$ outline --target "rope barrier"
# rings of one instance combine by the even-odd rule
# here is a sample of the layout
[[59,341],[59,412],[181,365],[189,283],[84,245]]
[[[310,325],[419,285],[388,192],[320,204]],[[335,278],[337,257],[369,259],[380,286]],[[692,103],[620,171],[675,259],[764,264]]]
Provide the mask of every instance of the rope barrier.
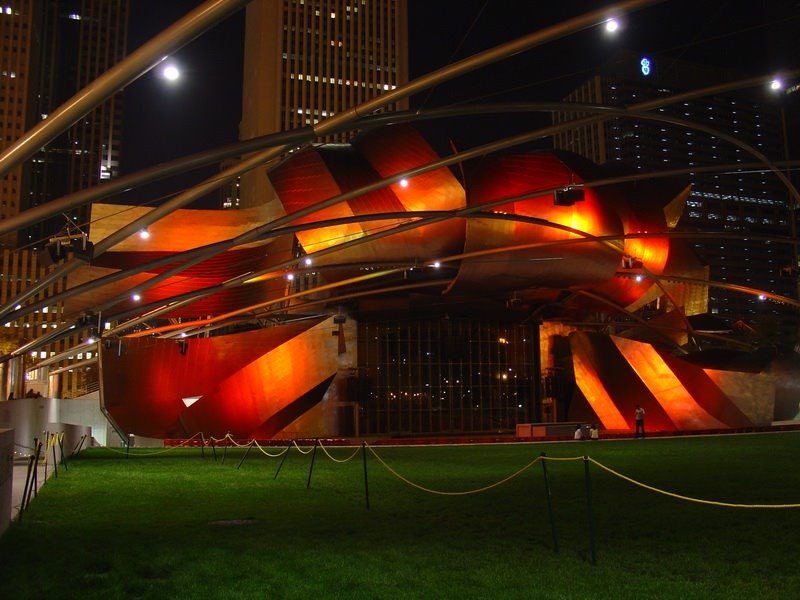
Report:
[[328,456],[328,458],[337,463],[347,463],[356,456],[361,449],[360,447],[356,447],[354,451],[348,458],[344,459],[337,459],[332,456],[324,446],[320,440],[318,443],[322,449],[324,453]]
[[292,443],[295,448],[302,454],[308,454],[312,452],[314,448],[313,447],[306,451],[303,451],[300,446],[299,447],[295,440],[293,440]]
[[290,447],[285,447],[282,451],[277,454],[271,454],[263,449],[263,448],[258,442],[254,440],[256,446],[261,453],[271,458],[277,458],[287,453]]
[[600,463],[591,457],[587,457],[588,460],[607,472],[628,482],[648,490],[670,497],[691,502],[708,505],[735,508],[760,509],[800,508],[800,503],[786,504],[751,504],[731,503],[707,500],[690,497],[670,492],[642,483],[624,475]]
[[433,494],[447,496],[460,496],[480,493],[494,488],[506,483],[516,477],[520,475],[538,462],[542,457],[538,457],[514,473],[503,479],[497,482],[477,489],[457,492],[447,492],[433,489],[422,486],[411,481],[401,475],[387,464],[374,450],[371,446],[366,446],[373,455],[387,470],[400,480],[413,487],[422,491]]
[[223,439],[222,437],[222,441],[227,440],[228,440],[235,446],[240,448],[250,446],[251,442],[246,443],[248,444],[240,444],[232,437],[230,433],[228,433]]
[[[175,446],[171,446],[164,449],[150,452],[138,452],[133,456],[138,457],[146,457],[163,454],[183,447],[188,447],[188,443],[201,435],[200,431],[193,436]],[[123,450],[108,446],[101,446],[102,448],[120,454],[128,455],[128,449]]]

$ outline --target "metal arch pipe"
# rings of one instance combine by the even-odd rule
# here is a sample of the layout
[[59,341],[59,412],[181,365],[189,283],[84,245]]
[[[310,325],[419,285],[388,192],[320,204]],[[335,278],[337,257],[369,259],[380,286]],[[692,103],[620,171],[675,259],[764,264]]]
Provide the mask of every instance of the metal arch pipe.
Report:
[[126,57],[68,100],[41,122],[0,153],[0,177],[5,175],[51,141],[96,106],[159,63],[164,56],[180,48],[248,3],[251,0],[208,0]]
[[[426,88],[493,63],[499,60],[605,21],[609,11],[625,12],[634,11],[664,0],[625,0],[614,5],[576,17],[483,52],[435,71],[365,102],[319,123],[312,128],[314,137],[328,135],[343,126],[351,124],[360,117]],[[228,181],[281,155],[288,147],[282,146],[260,151],[223,171],[217,177],[206,181],[164,203],[153,211],[137,219],[95,244],[94,253],[100,255],[130,235],[219,187]],[[149,56],[147,52],[136,52],[122,62],[119,69],[115,68],[108,72],[121,80],[131,71],[142,55]],[[173,29],[182,24],[183,20],[146,45],[147,50],[152,44],[154,51],[163,53],[170,35],[179,35]],[[116,90],[107,91],[106,79],[102,77],[103,83],[89,96],[98,104]],[[77,268],[74,259],[51,273],[52,277],[57,278]],[[243,5],[248,0],[209,0],[209,5],[228,2]],[[52,117],[42,128],[46,131],[56,128]],[[280,227],[285,222],[280,219],[273,222],[273,227]],[[9,313],[7,306],[0,312],[0,316]],[[0,154],[0,175],[3,167],[3,156]],[[8,304],[12,306],[20,302],[17,298]],[[47,142],[42,140],[31,152]],[[18,152],[15,148],[19,143],[8,150]],[[18,157],[18,163],[28,157]],[[45,286],[56,279],[50,279]],[[59,134],[57,129],[52,137]]]
[[[677,118],[646,114],[601,106],[570,104],[570,108],[577,111],[601,113],[596,116],[571,121],[495,142],[416,168],[342,195],[334,197],[245,233],[230,241],[239,240],[234,246],[252,241],[256,231],[273,229],[300,217],[305,216],[329,206],[388,185],[404,177],[412,177],[442,167],[461,162],[465,160],[552,135],[568,129],[598,122],[609,116],[636,118],[667,123],[701,131],[728,141],[756,157],[786,185],[796,202],[800,202],[800,195],[782,171],[754,148],[720,131]],[[99,254],[141,228],[160,219],[191,200],[186,201],[186,197],[196,198],[214,189],[232,175],[208,180],[148,214],[122,228],[95,246],[95,253]],[[28,289],[9,301],[0,311],[0,317],[10,314],[12,307],[41,291],[56,280],[75,270],[87,261],[73,258]],[[528,106],[540,110],[563,110],[565,103],[543,103]],[[761,77],[727,85],[726,89],[753,85],[753,81],[762,82],[767,78]],[[716,89],[720,86],[690,92],[692,97],[705,96],[706,90]],[[264,152],[275,153],[277,149],[271,149]],[[223,243],[218,252],[226,249]],[[682,94],[680,98],[687,98],[688,94]],[[661,104],[668,104],[666,97]],[[623,177],[617,181],[629,180]],[[185,198],[180,203],[177,198]]]

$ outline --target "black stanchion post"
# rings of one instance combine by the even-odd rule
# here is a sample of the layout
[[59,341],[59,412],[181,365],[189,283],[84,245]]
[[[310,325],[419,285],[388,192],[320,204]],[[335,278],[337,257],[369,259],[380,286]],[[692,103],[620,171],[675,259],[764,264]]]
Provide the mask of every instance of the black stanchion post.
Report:
[[316,451],[318,443],[318,439],[315,439],[315,441],[312,452],[312,456],[309,471],[307,483],[307,490],[310,486],[315,459]]
[[73,456],[79,452],[86,438],[86,434],[83,434],[78,442],[74,448],[71,454]]
[[370,508],[368,481],[366,442],[362,442],[362,449],[363,467],[364,473],[365,495],[366,507],[368,511]]
[[210,440],[213,456],[215,462],[217,461],[216,450],[215,440],[213,436],[212,436]]
[[220,464],[224,464],[227,453],[227,449],[229,445],[230,441],[230,432],[228,432],[224,438],[225,444],[223,448],[223,456]]
[[132,437],[133,439],[133,434],[129,434],[127,439],[126,454],[126,459],[129,458],[129,453],[131,441]]
[[584,462],[585,480],[587,503],[588,520],[589,524],[591,559],[592,565],[596,565],[596,550],[594,525],[592,512],[591,491],[589,468],[589,460],[587,455],[583,457]]
[[[33,483],[33,487],[34,497],[38,496],[38,465],[42,447],[42,442],[35,438],[36,440],[35,458],[34,462]],[[30,492],[27,499],[26,508],[29,504],[31,499]]]
[[58,441],[57,434],[53,434],[50,441],[52,446],[53,462],[53,470],[55,478],[58,478],[58,463],[56,451],[56,446]]
[[23,489],[23,494],[18,515],[18,520],[22,520],[22,515],[26,505],[27,498],[29,497],[32,483],[32,470],[34,467],[34,463],[35,459],[34,455],[31,455],[28,466],[26,477],[25,485]]
[[61,433],[58,438],[58,442],[60,453],[62,467],[66,470],[68,469],[66,462],[66,457],[65,455],[63,441],[64,437],[64,433]]
[[559,549],[553,512],[552,503],[551,489],[549,485],[549,481],[546,464],[546,453],[544,451],[540,454],[546,493],[547,505],[552,537],[554,553],[558,553]]
[[253,446],[255,442],[255,440],[251,440],[251,443],[249,444],[247,449],[244,455],[240,461],[237,466],[237,470],[240,470],[239,469],[249,453]]
[[201,457],[205,459],[205,448],[206,442],[202,432],[200,432],[201,440]]
[[274,476],[274,479],[277,479],[277,477],[288,455],[292,445],[292,440],[290,440],[287,446],[287,448]]

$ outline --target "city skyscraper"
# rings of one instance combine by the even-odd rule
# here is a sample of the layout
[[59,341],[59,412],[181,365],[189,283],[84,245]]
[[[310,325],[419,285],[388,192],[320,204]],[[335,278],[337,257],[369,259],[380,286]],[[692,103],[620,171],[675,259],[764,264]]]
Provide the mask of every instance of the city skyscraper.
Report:
[[[125,56],[127,35],[128,0],[21,0],[2,6],[0,25],[4,46],[2,72],[2,108],[0,123],[3,133],[1,144],[6,146]],[[2,217],[8,217],[80,189],[85,189],[117,174],[119,165],[122,102],[119,93],[96,108],[6,178],[2,198]],[[65,217],[72,220],[71,226],[84,227],[88,209],[83,209],[19,233],[15,241],[11,235],[0,241],[4,247],[41,247],[48,237],[66,225]]]
[[[407,0],[255,0],[247,6],[245,42],[243,102],[240,138],[245,139],[310,125],[408,81],[407,16]],[[240,206],[249,208],[273,199],[264,167],[243,175],[241,185]],[[405,103],[389,109],[407,108]]]
[[[5,148],[96,78],[125,57],[129,0],[6,0],[0,7],[0,37],[4,46],[0,58],[0,148]],[[88,188],[117,175],[119,166],[122,113],[121,95],[117,94],[97,107],[3,179],[0,195],[0,218],[5,219],[78,190]],[[0,284],[0,303],[6,303],[43,275],[47,266],[40,253],[54,234],[67,233],[79,236],[88,229],[88,207],[82,207],[18,232],[7,234],[0,239],[3,269]],[[4,351],[26,343],[60,321],[62,306],[55,305],[3,325],[2,345]],[[37,295],[37,299],[50,296],[63,289],[65,282],[61,281]],[[37,359],[69,347],[62,341],[37,354]],[[65,378],[65,389],[80,387],[76,371]]]
[[[710,267],[710,280],[723,285],[709,287],[708,310],[731,326],[748,327],[758,322],[763,328],[787,332],[796,330],[795,312],[771,300],[725,287],[731,284],[796,298],[796,279],[784,276],[797,264],[790,244],[775,242],[776,238],[792,238],[793,229],[789,195],[783,184],[763,166],[752,167],[758,160],[742,148],[722,138],[673,122],[616,117],[559,133],[554,139],[555,148],[575,152],[597,163],[625,165],[635,172],[686,169],[693,188],[678,226],[685,231],[718,232],[717,238],[699,235],[693,243],[694,250]],[[672,59],[661,61],[645,56],[625,55],[606,65],[566,97],[565,102],[623,107],[710,85],[744,79],[745,75]],[[655,111],[656,115],[714,129],[747,144],[774,162],[785,158],[785,141],[781,109],[766,90],[759,89],[665,104]],[[584,115],[579,111],[555,113],[554,122],[564,122]],[[720,167],[703,172],[702,167]]]

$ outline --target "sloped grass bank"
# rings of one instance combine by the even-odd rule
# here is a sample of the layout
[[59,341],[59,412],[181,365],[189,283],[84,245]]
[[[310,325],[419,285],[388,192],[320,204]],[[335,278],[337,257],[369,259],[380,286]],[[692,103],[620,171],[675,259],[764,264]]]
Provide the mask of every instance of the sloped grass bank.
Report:
[[[84,450],[44,486],[26,513],[0,539],[0,597],[5,598],[397,598],[784,598],[796,596],[800,587],[796,558],[800,553],[800,508],[756,509],[697,504],[638,487],[588,463],[596,562],[593,566],[584,460],[546,462],[554,516],[550,521],[541,461],[532,463],[544,451],[549,458],[589,457],[635,480],[679,495],[736,504],[800,504],[799,432],[773,434],[544,444],[503,444],[466,446],[374,447],[374,453],[399,474],[423,488],[449,493],[489,488],[473,495],[442,495],[424,491],[398,479],[367,450],[369,510],[366,506],[363,456],[353,448],[326,448],[341,464],[330,459],[322,449],[304,454],[293,448],[274,478],[283,457],[269,458],[254,448],[237,470],[245,449],[217,450],[217,459],[195,447],[158,453],[132,449],[130,458],[109,449]],[[521,470],[504,484],[492,485]]]

